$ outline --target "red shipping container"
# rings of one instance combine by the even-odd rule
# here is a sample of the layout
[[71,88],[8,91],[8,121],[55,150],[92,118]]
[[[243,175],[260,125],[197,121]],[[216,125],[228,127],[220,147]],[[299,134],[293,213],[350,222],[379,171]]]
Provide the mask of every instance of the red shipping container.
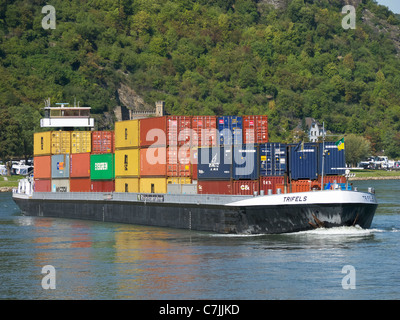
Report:
[[167,176],[167,147],[150,147],[148,148],[140,148],[140,176]]
[[35,177],[34,182],[34,191],[37,192],[51,192],[51,179],[36,179]]
[[91,192],[114,192],[115,190],[115,181],[113,180],[91,180]]
[[205,181],[198,181],[197,187],[198,189],[198,194],[224,194],[228,195],[232,194],[232,182],[230,181],[207,181],[203,180]]
[[261,115],[257,115],[255,116],[243,116],[243,140],[245,144],[256,143],[268,143],[268,117]]
[[253,195],[256,191],[258,195],[259,193],[259,181],[257,180],[235,180],[237,181],[233,181],[233,189],[232,193],[235,195]]
[[159,146],[166,146],[167,142],[167,116],[157,117],[140,119],[140,147]]
[[50,179],[51,177],[51,156],[40,156],[38,157],[34,157],[34,178],[41,179]]
[[91,190],[91,182],[90,178],[71,178],[70,181],[70,192],[90,192]]
[[[274,194],[278,193],[276,191],[279,185],[279,187],[284,184],[284,177],[282,176],[261,176],[259,182],[260,180],[260,191],[263,190],[265,195],[267,195],[269,189],[273,191],[271,192]],[[283,193],[284,192],[283,188],[281,188],[281,192]]]
[[70,157],[70,177],[73,178],[89,178],[90,176],[90,153],[79,153],[75,154],[71,154]]
[[114,151],[114,143],[115,135],[114,131],[93,131],[92,134],[92,152],[93,154],[106,153],[113,153]]
[[173,147],[168,147],[167,152],[167,176],[174,177],[187,177],[191,176],[191,157],[190,150],[187,146],[177,147],[171,146]]
[[191,142],[192,146],[217,146],[217,116],[192,116],[192,138]]
[[176,146],[185,144],[190,144],[192,123],[190,116],[162,116],[164,117],[159,117],[140,119],[140,147],[171,146]]

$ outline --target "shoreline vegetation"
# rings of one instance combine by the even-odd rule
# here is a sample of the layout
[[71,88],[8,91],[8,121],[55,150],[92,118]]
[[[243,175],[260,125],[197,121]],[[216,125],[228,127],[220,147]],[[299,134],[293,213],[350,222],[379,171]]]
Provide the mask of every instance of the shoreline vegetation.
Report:
[[[353,170],[350,172],[355,174],[355,177],[349,178],[349,181],[372,180],[400,180],[400,171],[373,170]],[[4,177],[0,176],[0,192],[12,192],[12,189],[17,187],[19,179],[23,178],[22,176],[18,176]]]

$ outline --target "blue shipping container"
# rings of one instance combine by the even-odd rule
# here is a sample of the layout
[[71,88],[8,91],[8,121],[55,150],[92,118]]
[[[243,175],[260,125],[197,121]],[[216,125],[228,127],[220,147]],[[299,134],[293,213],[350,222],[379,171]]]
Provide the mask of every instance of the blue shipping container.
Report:
[[241,145],[235,145],[233,148],[233,176],[232,176],[234,180],[257,180],[259,177],[259,161],[258,163],[259,156],[259,149],[257,145],[251,144],[245,144]]
[[301,144],[301,143],[296,146],[290,147],[289,166],[290,175],[291,179],[295,180],[302,179],[308,179],[313,180],[318,178],[318,144],[308,143]]
[[[324,171],[324,175],[342,175],[345,173],[345,169],[336,169],[339,168],[345,168],[345,150],[338,150],[335,142],[325,142],[325,148]],[[322,175],[322,167],[323,149],[323,145],[321,142],[319,145],[319,174]]]
[[279,143],[266,143],[260,145],[260,176],[282,176],[285,174],[287,166],[286,162],[287,150],[287,145]]
[[241,145],[243,141],[242,136],[242,132],[243,124],[242,117],[238,116],[224,116],[218,118],[217,128],[219,133],[219,145],[230,145],[234,144]]
[[198,148],[198,163],[197,168],[198,180],[228,180],[232,179],[232,147],[224,146],[226,147],[214,147]]
[[51,158],[51,177],[54,178],[69,178],[70,168],[70,158],[69,154],[58,154],[56,155],[52,155]]

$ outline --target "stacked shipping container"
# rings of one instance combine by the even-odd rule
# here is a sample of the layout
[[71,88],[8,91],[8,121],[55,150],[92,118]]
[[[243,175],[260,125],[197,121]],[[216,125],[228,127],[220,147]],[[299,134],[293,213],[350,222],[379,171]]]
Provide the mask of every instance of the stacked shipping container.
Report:
[[114,166],[113,141],[113,132],[109,131],[96,132],[84,131],[48,131],[50,132],[36,133],[34,136],[34,169],[35,191],[42,192],[88,192],[92,191],[97,192],[110,192],[114,191]]
[[[167,173],[167,147],[174,139],[174,133],[177,134],[178,130],[178,121],[169,119],[166,117],[159,117],[143,119],[140,120],[140,173],[139,188],[140,192],[149,193],[166,193],[167,189],[166,179]],[[175,141],[177,144],[177,136]]]
[[139,132],[140,124],[139,120],[131,120],[127,121],[115,122],[115,192],[139,192],[140,159],[139,138]]
[[[169,184],[190,184],[198,179],[197,189],[199,194],[215,193],[220,194],[243,194],[289,192],[307,191],[321,187],[320,177],[322,169],[322,145],[309,143],[296,145],[290,145],[268,142],[268,122],[266,116],[225,117],[207,116],[165,116],[161,117],[116,122],[114,131],[96,131],[92,132],[78,131],[58,131],[37,133],[34,137],[34,149],[35,163],[34,170],[36,191],[119,192],[167,193]],[[344,152],[338,150],[334,143],[325,143],[324,184],[335,181],[343,184]]]

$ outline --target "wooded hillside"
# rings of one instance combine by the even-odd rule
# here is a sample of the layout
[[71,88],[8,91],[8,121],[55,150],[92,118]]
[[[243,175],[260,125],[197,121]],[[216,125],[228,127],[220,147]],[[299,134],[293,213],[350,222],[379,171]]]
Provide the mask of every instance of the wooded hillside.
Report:
[[[74,97],[82,105],[91,107],[95,114],[112,113],[115,106],[122,105],[117,91],[123,84],[133,89],[152,107],[157,100],[165,100],[167,112],[180,115],[203,114],[228,115],[265,114],[269,116],[270,141],[292,142],[294,130],[305,117],[313,117],[335,133],[360,134],[371,141],[374,152],[384,151],[390,157],[400,157],[400,20],[392,13],[372,0],[364,0],[357,7],[357,29],[342,29],[342,9],[344,0],[293,0],[282,8],[276,8],[267,1],[241,0],[86,0],[54,0],[50,3],[38,0],[0,0],[0,158],[5,153],[32,155],[32,131],[38,130],[40,114],[44,99],[50,97],[52,102],[74,102]],[[42,29],[42,19],[46,16],[41,11],[45,4],[51,4],[56,9],[56,29]]]

